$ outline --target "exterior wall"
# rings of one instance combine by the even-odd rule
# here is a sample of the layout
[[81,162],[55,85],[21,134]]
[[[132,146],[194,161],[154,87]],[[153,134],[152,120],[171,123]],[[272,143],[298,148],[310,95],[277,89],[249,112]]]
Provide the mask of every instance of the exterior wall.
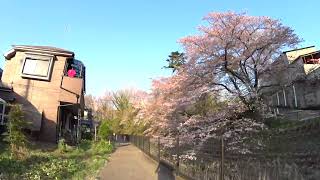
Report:
[[[304,64],[302,58],[300,58],[290,62],[290,64],[284,62],[289,61],[286,56],[282,56],[280,60],[276,65],[275,63],[272,71],[269,76],[264,77],[264,82],[268,84],[276,84],[276,85],[266,90],[266,94],[267,92],[271,96],[267,96],[269,103],[272,107],[277,107],[297,109],[301,109],[316,108],[320,107],[320,83],[315,83],[320,77],[320,70],[318,69],[319,65],[317,64]],[[294,93],[293,86],[295,86],[295,91]],[[295,102],[295,95],[296,97],[296,102]],[[277,103],[279,98],[279,104]]]
[[314,47],[305,48],[297,50],[286,52],[285,54],[289,62],[291,62],[301,55],[310,53],[316,51],[315,47],[313,46]]
[[21,103],[23,107],[26,112],[26,120],[32,121],[32,125],[31,130],[40,132],[40,138],[44,140],[54,141],[56,137],[57,111],[61,100],[71,103],[76,103],[77,99],[75,95],[60,88],[62,78],[66,62],[66,57],[58,56],[54,57],[53,66],[51,77],[49,81],[38,80],[36,79],[22,78],[21,73],[23,62],[25,54],[22,52],[16,52],[16,54],[11,60],[6,60],[3,74],[2,81],[6,84],[13,87],[13,90],[15,94],[17,103]]
[[[320,82],[318,82],[312,81],[314,82],[306,81],[299,81],[301,82],[296,82],[291,85],[284,88],[283,89],[285,90],[280,90],[274,94],[270,97],[270,106],[275,107],[287,108],[294,109],[320,109]],[[278,98],[279,96],[279,102],[280,104],[278,106]],[[295,90],[294,92],[293,87],[293,85]],[[277,96],[278,93],[278,97]]]
[[298,56],[309,54],[317,50],[313,47],[307,47],[309,48],[300,49],[286,52],[280,56],[278,60],[273,63],[270,73],[263,74],[263,85],[275,85],[263,91],[266,102],[268,103],[270,107],[278,107],[292,109],[320,109],[320,64],[305,64],[302,58]]
[[319,109],[320,107],[320,95],[319,97],[320,91],[320,83],[318,82],[311,82],[307,81],[305,82],[300,84],[300,85],[297,92],[298,104],[298,108],[305,109]]
[[304,64],[304,70],[306,74],[308,74],[312,72],[320,67],[320,64]]
[[[66,76],[61,79],[61,86],[60,101],[66,102],[79,103],[80,103],[80,97],[82,93],[83,89],[82,84],[83,86],[83,79],[79,78],[72,78]],[[79,96],[77,99],[77,95],[79,95]]]

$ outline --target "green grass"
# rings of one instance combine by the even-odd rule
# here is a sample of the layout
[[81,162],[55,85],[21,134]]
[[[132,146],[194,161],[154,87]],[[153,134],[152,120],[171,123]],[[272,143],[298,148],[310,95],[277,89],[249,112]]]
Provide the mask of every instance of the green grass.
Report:
[[21,159],[17,159],[11,158],[6,145],[2,142],[0,142],[0,179],[28,179],[32,180],[41,179],[94,179],[100,169],[106,161],[113,148],[107,141],[102,141],[94,143],[91,141],[82,141],[79,146],[75,147],[66,146],[64,150],[59,149],[51,150],[29,149],[25,158]]
[[316,155],[320,150],[320,118],[310,120],[302,121],[290,121],[292,120],[270,118],[265,121],[265,123],[268,127],[268,129],[257,134],[253,139],[262,141],[265,146],[264,150],[267,151],[263,153],[280,154],[289,155],[293,154]]
[[300,122],[296,121],[292,121],[280,118],[270,118],[265,120],[265,124],[271,129],[280,129],[293,127]]
[[310,128],[311,129],[315,128],[315,129],[320,127],[320,118],[312,119],[304,121],[297,121],[289,120],[278,118],[270,118],[265,120],[265,124],[267,125],[269,129],[273,131],[286,130],[293,130]]

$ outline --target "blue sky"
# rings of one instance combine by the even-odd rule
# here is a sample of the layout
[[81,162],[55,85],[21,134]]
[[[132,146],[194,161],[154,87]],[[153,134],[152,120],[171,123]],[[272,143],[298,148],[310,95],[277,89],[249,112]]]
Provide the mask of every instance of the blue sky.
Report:
[[[84,1],[60,0],[51,1],[37,0],[20,1],[16,0],[0,0],[0,23],[0,53],[2,54],[11,48],[11,44],[48,45],[69,49],[76,53],[76,57],[84,62],[87,67],[87,94],[101,95],[107,90],[115,90],[132,87],[148,90],[151,85],[151,78],[170,75],[170,71],[163,69],[167,55],[172,51],[181,50],[177,40],[182,37],[196,33],[196,28],[201,22],[202,17],[211,11],[226,11],[230,10],[240,12],[245,11],[252,15],[262,15],[280,19],[286,25],[292,27],[299,36],[305,40],[300,46],[316,45],[320,49],[320,41],[318,37],[320,33],[319,14],[320,1],[314,0],[303,1],[275,0],[264,1],[250,0],[226,0],[222,1],[214,0],[126,0],[119,0],[115,1],[107,0],[102,1],[88,0]],[[4,63],[4,58],[0,59],[0,68]]]

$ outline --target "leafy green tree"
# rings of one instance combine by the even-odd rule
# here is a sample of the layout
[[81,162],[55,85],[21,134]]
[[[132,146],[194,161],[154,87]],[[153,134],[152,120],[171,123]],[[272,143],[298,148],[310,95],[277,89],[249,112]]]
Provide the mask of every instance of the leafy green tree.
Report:
[[119,134],[142,134],[145,129],[145,124],[143,120],[138,118],[138,114],[141,110],[141,106],[139,97],[143,96],[134,91],[126,90],[122,90],[112,93],[106,93],[105,97],[98,98],[94,98],[97,108],[95,112],[95,118],[101,120],[101,122],[108,120],[112,133]]
[[172,52],[171,53],[168,57],[170,58],[166,59],[167,63],[168,61],[168,66],[165,66],[165,68],[167,68],[172,69],[173,73],[177,71],[184,63],[185,65],[186,59],[185,55],[184,53],[180,53],[178,51]]
[[204,94],[193,104],[188,108],[187,108],[185,113],[190,117],[190,116],[195,115],[207,116],[207,115],[215,113],[226,107],[227,103],[223,101],[219,101],[216,96],[215,96],[211,94],[207,93],[205,94]]
[[127,92],[121,91],[120,92],[114,93],[113,96],[113,101],[112,101],[116,109],[115,116],[116,114],[116,118],[113,119],[113,123],[114,131],[116,131],[123,134],[132,134],[134,127],[135,122],[134,121],[138,111],[133,105],[130,101],[130,96]]
[[98,135],[101,138],[99,139],[105,140],[109,138],[110,136],[111,134],[112,136],[111,122],[107,120],[103,120],[102,123],[99,128]]
[[9,119],[7,128],[8,128],[7,132],[5,133],[6,137],[5,136],[4,140],[9,143],[10,148],[11,152],[11,155],[19,158],[25,149],[27,144],[28,143],[27,138],[23,131],[23,130],[29,126],[29,122],[24,119],[24,114],[22,110],[21,105],[12,105],[9,114]]
[[115,105],[116,111],[117,109],[120,113],[124,113],[124,112],[132,109],[133,107],[131,103],[130,102],[130,98],[129,94],[123,91],[119,91],[119,92],[113,94],[113,98],[112,100],[114,107]]
[[137,135],[143,135],[144,131],[148,129],[149,128],[149,124],[147,123],[141,122],[137,122],[139,123],[135,123],[134,126],[132,133],[132,134]]
[[197,113],[203,116],[205,116],[211,113],[214,113],[220,110],[224,107],[225,103],[223,102],[218,101],[216,97],[210,94],[205,94],[194,104]]
[[117,117],[114,118],[110,120],[111,122],[111,129],[113,133],[118,134],[122,134],[123,132],[123,124],[121,123],[121,119],[120,119]]

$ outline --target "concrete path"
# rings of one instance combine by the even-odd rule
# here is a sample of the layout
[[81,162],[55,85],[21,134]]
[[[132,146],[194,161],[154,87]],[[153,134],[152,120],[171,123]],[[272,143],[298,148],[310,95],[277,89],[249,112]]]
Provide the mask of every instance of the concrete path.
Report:
[[118,147],[116,151],[111,155],[105,167],[101,170],[100,175],[100,180],[175,180],[175,178],[172,171],[165,167],[161,166],[158,169],[158,164],[154,161],[149,158],[141,151],[137,148],[132,145],[128,145],[126,146]]

